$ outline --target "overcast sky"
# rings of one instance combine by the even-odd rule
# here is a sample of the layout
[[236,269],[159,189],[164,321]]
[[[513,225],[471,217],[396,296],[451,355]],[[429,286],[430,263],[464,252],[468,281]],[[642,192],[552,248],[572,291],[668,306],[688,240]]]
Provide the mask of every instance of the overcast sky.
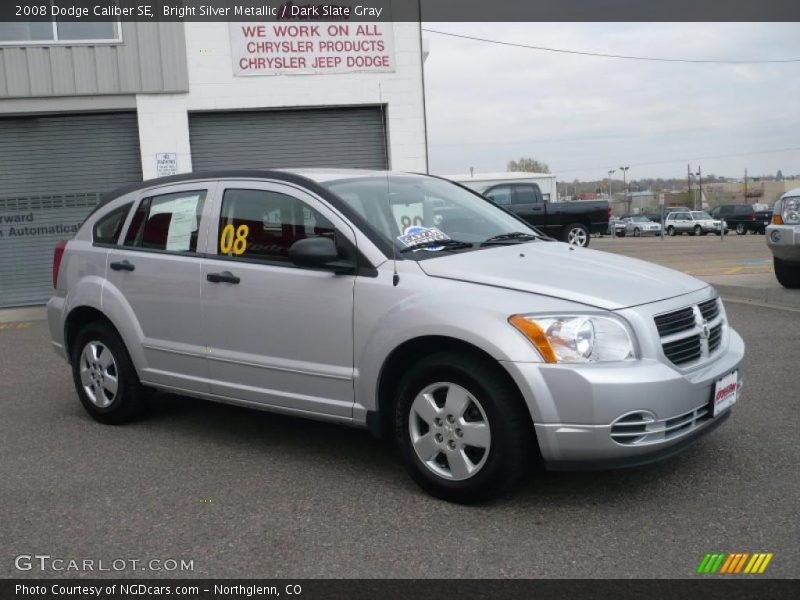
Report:
[[[606,178],[608,170],[631,164],[629,177],[685,177],[687,161],[704,172],[740,178],[746,166],[751,176],[763,173],[800,173],[800,64],[721,65],[650,62],[556,54],[451,38],[424,32],[431,50],[425,66],[431,172],[439,174],[465,173],[473,166],[477,172],[504,171],[508,160],[525,156],[544,161],[561,180]],[[482,23],[424,23],[425,28],[528,44],[603,53],[690,59],[777,59],[800,58],[800,24],[734,24]]]

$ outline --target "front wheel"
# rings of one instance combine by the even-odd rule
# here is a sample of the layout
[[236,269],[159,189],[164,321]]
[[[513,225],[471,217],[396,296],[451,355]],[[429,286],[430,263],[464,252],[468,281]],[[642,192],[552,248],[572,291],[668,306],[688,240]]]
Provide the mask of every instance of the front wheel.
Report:
[[800,289],[800,263],[789,263],[774,256],[774,270],[777,279],[782,286],[791,289]]
[[533,433],[532,421],[518,392],[508,380],[501,376],[498,367],[471,356],[447,352],[429,356],[412,366],[399,385],[395,407],[395,436],[406,468],[413,479],[430,494],[449,501],[469,503],[485,500],[503,493],[520,480],[527,470]]
[[745,227],[744,224],[740,223],[739,222],[736,226],[736,231],[737,235],[744,235],[748,232],[747,231]]
[[589,244],[590,236],[588,228],[584,225],[579,223],[573,223],[566,227],[563,236],[563,240],[571,245],[582,247],[587,247]]
[[701,235],[702,231],[702,228],[698,225],[696,225],[692,231],[692,235],[697,236]]
[[145,391],[139,380],[134,367],[121,339],[115,330],[105,322],[94,322],[84,327],[78,334],[72,349],[71,362],[74,384],[80,400],[86,410],[95,420],[107,424],[121,424],[135,419],[143,413]]
[[670,236],[674,237],[676,235],[676,231],[674,227],[672,226],[668,226],[667,229],[667,235]]
[[641,232],[639,228],[635,228],[633,232],[634,237],[639,237],[641,236]]

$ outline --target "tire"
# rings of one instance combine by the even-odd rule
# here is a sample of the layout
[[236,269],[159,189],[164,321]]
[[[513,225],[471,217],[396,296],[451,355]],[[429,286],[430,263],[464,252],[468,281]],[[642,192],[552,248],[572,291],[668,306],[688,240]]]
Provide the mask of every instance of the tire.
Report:
[[641,230],[640,232],[639,228],[635,228],[633,232],[633,236],[636,237],[641,237]]
[[670,236],[674,237],[676,234],[675,228],[672,226],[668,226],[666,232],[668,236]]
[[800,289],[800,263],[789,263],[778,258],[774,257],[773,261],[775,274],[777,279],[782,286],[788,289]]
[[627,232],[623,231],[616,234],[616,237],[626,237],[626,233]]
[[562,240],[572,245],[580,247],[589,247],[590,235],[588,228],[584,225],[579,223],[572,223],[565,228],[562,236]]
[[736,226],[736,231],[737,235],[746,235],[748,232],[744,225],[745,224],[739,223]]
[[698,236],[702,234],[702,228],[698,225],[696,225],[693,230],[692,229],[691,235],[696,236]]
[[[140,382],[125,346],[118,334],[108,323],[98,321],[86,325],[77,335],[71,353],[71,360],[74,384],[80,400],[87,412],[96,420],[105,424],[122,424],[136,419],[143,413],[145,406],[145,390]],[[115,391],[111,381],[116,381]]]
[[[412,366],[400,382],[395,401],[395,436],[405,467],[416,483],[433,496],[446,500],[466,504],[487,500],[510,490],[529,471],[532,445],[535,435],[530,415],[516,388],[500,374],[497,366],[465,354],[442,352],[424,358]],[[471,446],[466,440],[475,441]]]

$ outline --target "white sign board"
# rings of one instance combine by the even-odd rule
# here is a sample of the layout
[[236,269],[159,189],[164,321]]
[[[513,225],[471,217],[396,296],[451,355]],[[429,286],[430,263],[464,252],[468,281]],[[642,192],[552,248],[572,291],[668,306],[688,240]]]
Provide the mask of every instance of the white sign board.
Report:
[[355,72],[391,72],[395,70],[394,55],[393,22],[369,23],[315,22],[302,24],[275,22],[230,23],[230,35],[234,76],[250,76],[292,74],[317,74]]
[[158,177],[173,175],[177,174],[178,170],[177,165],[177,153],[158,153],[156,156],[156,166]]

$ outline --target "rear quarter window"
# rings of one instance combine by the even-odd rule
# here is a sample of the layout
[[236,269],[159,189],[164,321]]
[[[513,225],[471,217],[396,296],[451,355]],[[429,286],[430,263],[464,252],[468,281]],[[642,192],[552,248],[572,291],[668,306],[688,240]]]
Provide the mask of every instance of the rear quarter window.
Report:
[[133,203],[129,203],[113,210],[98,220],[93,227],[93,242],[99,244],[116,244],[119,238],[123,225]]

